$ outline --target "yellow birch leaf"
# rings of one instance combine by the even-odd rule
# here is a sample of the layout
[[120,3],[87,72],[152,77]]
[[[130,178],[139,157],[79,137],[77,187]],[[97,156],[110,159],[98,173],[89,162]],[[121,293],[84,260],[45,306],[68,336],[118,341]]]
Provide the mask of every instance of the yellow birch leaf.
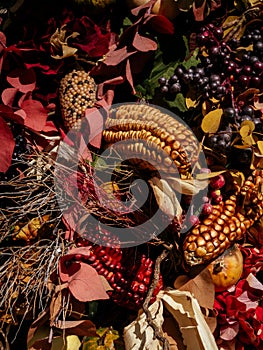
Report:
[[245,178],[244,174],[242,172],[234,170],[230,170],[230,173],[233,178],[237,183],[240,187],[241,186],[244,184]]
[[81,342],[78,336],[74,335],[70,335],[66,337],[67,347],[66,349],[69,350],[79,350],[81,345]]
[[242,138],[242,140],[244,144],[245,145],[250,146],[256,143],[251,134],[249,134],[249,135]]
[[201,126],[202,129],[204,133],[213,133],[217,132],[218,128],[219,128],[223,111],[222,109],[218,109],[214,110],[205,115],[205,116],[202,121]]
[[250,128],[248,125],[244,125],[240,128],[239,132],[243,140],[251,133]]
[[186,106],[188,109],[197,107],[198,103],[198,102],[197,100],[193,100],[192,97],[186,97],[185,101],[186,105]]
[[248,125],[250,129],[250,132],[253,132],[255,128],[255,125],[253,121],[249,120],[246,120],[241,123],[241,127],[245,126],[243,125]]
[[263,141],[257,141],[257,145],[261,155],[263,155]]

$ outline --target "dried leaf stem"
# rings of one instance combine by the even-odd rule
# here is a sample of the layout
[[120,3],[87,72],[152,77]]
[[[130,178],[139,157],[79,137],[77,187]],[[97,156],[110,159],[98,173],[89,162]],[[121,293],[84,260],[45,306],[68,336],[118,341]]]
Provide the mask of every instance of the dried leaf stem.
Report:
[[[157,259],[155,265],[153,280],[150,287],[146,298],[143,304],[143,311],[144,311],[146,315],[146,319],[148,323],[153,329],[155,337],[163,343],[163,349],[165,350],[169,350],[170,346],[168,340],[163,336],[162,335],[158,327],[155,323],[150,312],[148,307],[154,291],[158,283],[160,275],[160,267],[163,260],[168,256],[170,250],[164,249]],[[171,249],[170,246],[169,249]]]

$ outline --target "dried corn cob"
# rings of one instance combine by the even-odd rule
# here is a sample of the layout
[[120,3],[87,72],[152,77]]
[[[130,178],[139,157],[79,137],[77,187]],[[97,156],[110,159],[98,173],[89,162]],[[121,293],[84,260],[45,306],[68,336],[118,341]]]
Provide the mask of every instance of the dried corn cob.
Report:
[[[106,129],[103,133],[104,141],[108,144],[117,143],[115,149],[120,153],[131,158],[136,158],[135,163],[140,164],[143,168],[156,169],[170,173],[174,171],[178,171],[182,174],[187,174],[193,164],[197,161],[198,147],[196,140],[191,130],[181,122],[156,108],[145,104],[126,104],[110,110],[109,117],[106,122]],[[119,141],[125,141],[130,140],[126,143],[122,142],[118,144]]]
[[[233,195],[224,202],[222,201],[219,205],[214,205],[212,213],[199,224],[194,227],[186,236],[183,246],[185,260],[187,264],[191,266],[201,264],[209,261],[217,257],[233,244],[236,241],[242,239],[247,229],[249,229],[259,217],[263,215],[263,203],[261,190],[261,186],[263,182],[262,172],[255,171],[252,178],[247,179],[237,195]],[[243,200],[243,206],[240,208],[236,203]]]
[[[150,258],[140,253],[132,248],[123,249],[106,247],[92,244],[85,240],[83,241],[79,241],[79,246],[84,245],[91,248],[82,256],[77,256],[77,259],[89,264],[99,273],[97,274],[104,276],[112,288],[113,289],[109,294],[114,302],[122,306],[132,309],[139,309],[142,305],[147,295],[148,290],[152,281],[154,269],[154,261]],[[152,301],[154,301],[154,298],[163,287],[163,280],[161,274],[160,276],[158,284],[154,291]]]
[[81,119],[85,114],[86,109],[93,106],[96,101],[96,85],[94,80],[88,73],[83,70],[74,70],[69,73],[61,80],[59,89],[60,101],[62,116],[64,124],[67,129],[79,129],[81,125]]

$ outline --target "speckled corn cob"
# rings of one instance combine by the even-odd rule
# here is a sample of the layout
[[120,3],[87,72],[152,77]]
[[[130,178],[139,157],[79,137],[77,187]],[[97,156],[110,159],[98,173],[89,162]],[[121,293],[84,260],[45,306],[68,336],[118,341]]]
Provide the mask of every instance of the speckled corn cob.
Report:
[[[192,164],[197,161],[198,146],[195,138],[191,130],[186,127],[183,123],[154,107],[144,104],[125,104],[111,110],[108,118],[106,122],[106,129],[103,133],[104,141],[109,144],[116,144],[115,149],[126,156],[136,158],[135,162],[142,167],[149,168],[154,167],[158,170],[166,171],[168,173],[178,171],[182,174],[188,174]],[[129,140],[129,142],[119,142],[124,140]]]
[[81,123],[81,119],[85,114],[86,109],[93,106],[96,101],[96,85],[94,79],[86,72],[82,70],[74,70],[69,73],[61,80],[60,85],[59,91],[60,101],[62,116],[64,124],[67,129],[74,129],[79,130]]
[[[261,187],[263,181],[262,172],[255,171],[252,178],[247,179],[237,195],[233,195],[225,201],[213,206],[213,212],[199,224],[193,227],[186,237],[183,246],[185,260],[188,265],[192,266],[205,263],[219,256],[236,241],[242,239],[247,229],[249,229],[259,217],[263,215],[263,205]],[[237,201],[242,203],[241,207],[237,205]]]

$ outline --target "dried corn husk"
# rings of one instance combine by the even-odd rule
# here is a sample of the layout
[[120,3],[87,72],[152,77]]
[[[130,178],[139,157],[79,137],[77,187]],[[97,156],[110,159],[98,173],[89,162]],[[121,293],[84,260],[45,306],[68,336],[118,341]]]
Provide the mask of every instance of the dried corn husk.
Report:
[[[205,320],[197,301],[189,291],[170,290],[162,291],[158,294],[157,299],[149,308],[153,319],[164,337],[168,335],[163,331],[164,315],[164,310],[166,309],[177,323],[180,331],[183,345],[183,348],[187,350],[218,350],[215,340]],[[163,349],[163,345],[161,341],[155,338],[153,333],[153,329],[148,325],[145,313],[141,313],[135,321],[134,321],[124,329],[125,350],[140,350],[143,342],[143,349],[147,349],[156,350]],[[173,334],[169,334],[168,338],[171,346],[175,348]]]

